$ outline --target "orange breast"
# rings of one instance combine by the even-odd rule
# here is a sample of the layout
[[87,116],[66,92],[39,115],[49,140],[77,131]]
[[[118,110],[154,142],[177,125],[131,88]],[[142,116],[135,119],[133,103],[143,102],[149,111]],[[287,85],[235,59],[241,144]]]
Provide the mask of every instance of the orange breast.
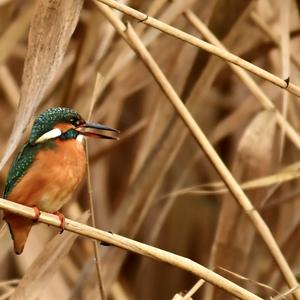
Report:
[[38,153],[36,158],[31,167],[18,184],[13,189],[9,196],[9,200],[29,206],[36,206],[42,210],[49,212],[54,212],[60,209],[70,198],[84,176],[86,164],[86,159],[83,145],[74,139],[65,141],[57,140],[55,148],[41,151]]

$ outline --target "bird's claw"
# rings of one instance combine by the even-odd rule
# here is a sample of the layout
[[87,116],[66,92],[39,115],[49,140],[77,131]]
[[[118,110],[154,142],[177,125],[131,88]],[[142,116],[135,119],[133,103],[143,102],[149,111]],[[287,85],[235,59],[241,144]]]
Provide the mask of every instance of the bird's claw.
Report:
[[57,211],[57,212],[52,213],[57,216],[59,219],[61,223],[60,226],[61,230],[60,233],[61,235],[64,231],[65,225],[65,216],[61,213]]
[[[111,246],[111,244],[103,241],[101,241],[100,244],[102,246]],[[113,235],[113,232],[111,231],[109,231],[107,232]]]
[[31,220],[33,220],[33,222],[37,222],[39,219],[41,213],[39,208],[36,206],[31,207],[33,208],[35,213],[35,217]]

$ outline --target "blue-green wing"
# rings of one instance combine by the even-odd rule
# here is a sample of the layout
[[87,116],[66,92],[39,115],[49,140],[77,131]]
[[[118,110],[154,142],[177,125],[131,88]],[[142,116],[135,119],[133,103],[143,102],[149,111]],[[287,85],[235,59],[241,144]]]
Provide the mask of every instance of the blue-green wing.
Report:
[[14,186],[18,183],[25,174],[30,167],[34,160],[38,150],[41,146],[38,144],[33,145],[29,144],[25,144],[21,151],[19,153],[16,158],[13,162],[11,167],[9,171],[5,186],[3,197],[7,198],[9,194],[12,190]]

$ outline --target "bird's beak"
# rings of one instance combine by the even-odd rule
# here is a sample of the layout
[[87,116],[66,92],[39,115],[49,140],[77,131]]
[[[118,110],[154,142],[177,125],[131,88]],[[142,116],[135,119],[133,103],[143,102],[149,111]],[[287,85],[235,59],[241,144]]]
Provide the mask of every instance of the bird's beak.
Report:
[[[118,133],[120,133],[120,131],[111,127],[104,125],[96,123],[88,122],[86,122],[75,129],[81,134],[85,136],[97,138],[110,139],[118,140],[118,138],[113,136],[110,136],[95,132],[87,131],[86,128],[88,128],[100,130],[110,131]],[[82,129],[84,130],[79,130]]]

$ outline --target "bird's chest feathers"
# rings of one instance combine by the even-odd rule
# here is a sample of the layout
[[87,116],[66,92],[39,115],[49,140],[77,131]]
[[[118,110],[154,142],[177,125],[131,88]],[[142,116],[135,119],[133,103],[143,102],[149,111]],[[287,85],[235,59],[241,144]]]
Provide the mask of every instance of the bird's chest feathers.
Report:
[[9,198],[14,201],[32,206],[36,205],[41,209],[50,212],[58,211],[70,198],[84,176],[86,164],[85,152],[82,143],[81,143],[73,139],[71,140],[56,140],[54,148],[44,149],[38,152],[34,161],[31,167],[12,192]]
[[[48,174],[50,184],[47,192],[43,194],[38,204],[42,207],[49,205],[48,210],[50,211],[59,209],[65,202],[67,202],[80,182],[84,175],[86,163],[84,150],[82,144],[74,140],[69,140],[65,141],[58,141],[54,150],[55,151],[45,151],[39,154],[37,159],[45,162],[46,167],[45,170]],[[50,203],[49,198],[52,204],[50,205],[46,203]]]

